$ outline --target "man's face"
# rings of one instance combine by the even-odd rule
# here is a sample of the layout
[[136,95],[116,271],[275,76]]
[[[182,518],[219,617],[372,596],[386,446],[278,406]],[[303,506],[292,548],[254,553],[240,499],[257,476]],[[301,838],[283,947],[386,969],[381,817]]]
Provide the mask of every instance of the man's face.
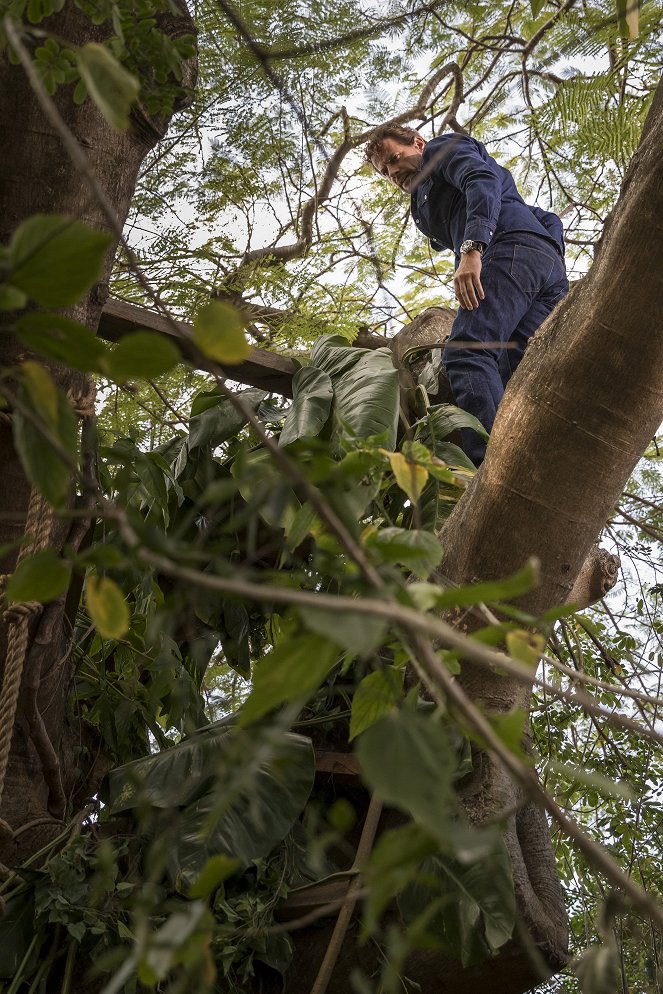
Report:
[[409,194],[413,178],[420,168],[423,150],[426,141],[418,134],[411,145],[404,144],[393,138],[384,139],[371,161],[376,171],[388,179],[396,186]]

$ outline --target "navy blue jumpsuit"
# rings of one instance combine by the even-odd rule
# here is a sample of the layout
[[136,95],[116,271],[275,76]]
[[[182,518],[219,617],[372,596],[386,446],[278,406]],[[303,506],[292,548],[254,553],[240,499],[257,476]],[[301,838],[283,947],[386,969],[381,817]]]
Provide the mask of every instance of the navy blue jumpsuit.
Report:
[[[483,144],[467,135],[449,134],[428,141],[423,152],[419,181],[411,194],[411,212],[416,225],[436,250],[453,249],[458,266],[462,241],[469,239],[485,243],[480,280],[486,297],[475,310],[459,309],[449,341],[514,343],[510,349],[450,347],[444,350],[443,359],[456,405],[474,415],[490,432],[506,384],[522,358],[527,342],[560,299],[569,291],[563,258],[564,248],[562,223],[557,215],[524,203],[510,173],[489,156]],[[463,447],[477,466],[483,461],[486,445],[475,431],[463,431]]]

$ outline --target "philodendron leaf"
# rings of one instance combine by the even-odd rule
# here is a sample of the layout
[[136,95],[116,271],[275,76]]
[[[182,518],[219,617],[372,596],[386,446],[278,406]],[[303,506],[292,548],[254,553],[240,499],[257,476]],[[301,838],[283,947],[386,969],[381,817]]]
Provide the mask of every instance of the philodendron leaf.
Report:
[[337,431],[348,431],[355,438],[379,437],[390,451],[395,447],[399,414],[400,391],[398,373],[394,366],[391,351],[385,348],[375,350],[350,347],[340,335],[328,335],[321,338],[314,344],[311,354],[311,365],[327,373],[332,383],[334,394],[333,413]]
[[279,734],[275,739],[269,729],[244,732],[215,724],[162,752],[147,756],[110,772],[107,784],[107,799],[111,815],[132,810],[150,833],[154,825],[177,826],[168,860],[168,872],[177,889],[192,896],[204,896],[235,870],[244,870],[255,860],[265,856],[287,835],[308,799],[315,776],[314,752],[310,739],[294,734]]
[[118,130],[125,130],[129,124],[129,116],[132,104],[138,99],[140,83],[113,55],[105,46],[95,43],[89,43],[76,50],[75,56],[78,69],[89,94],[110,125]]
[[90,617],[98,632],[103,638],[118,639],[125,635],[129,628],[130,618],[129,608],[121,589],[114,581],[107,577],[92,575],[87,578],[85,590],[85,602]]
[[38,215],[29,218],[16,229],[10,242],[8,261],[11,268],[9,276],[12,285],[25,292],[32,300],[44,306],[55,307],[69,306],[77,302],[82,296],[100,277],[105,254],[113,241],[113,235],[92,228],[71,217],[56,215]]
[[334,393],[331,379],[326,372],[311,366],[306,366],[296,372],[292,382],[293,388],[293,403],[285,419],[279,442],[281,446],[290,444],[300,438],[317,436],[328,421]]
[[240,364],[250,355],[251,348],[244,334],[244,323],[240,312],[229,304],[213,301],[201,308],[194,321],[193,334],[195,344],[206,357],[227,365]]
[[315,692],[338,660],[340,653],[339,646],[325,638],[312,634],[304,634],[284,640],[255,665],[252,692],[239,713],[239,725],[245,726],[255,721],[273,709],[289,701],[305,699]]
[[71,570],[58,556],[55,550],[49,548],[21,560],[6,584],[6,596],[9,603],[16,602],[35,601],[46,603],[56,598],[67,589]]

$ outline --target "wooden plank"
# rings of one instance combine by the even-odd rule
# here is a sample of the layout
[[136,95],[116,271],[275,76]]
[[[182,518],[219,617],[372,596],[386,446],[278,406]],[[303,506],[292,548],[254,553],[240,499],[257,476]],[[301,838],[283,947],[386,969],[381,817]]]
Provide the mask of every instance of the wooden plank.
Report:
[[[180,322],[174,322],[182,330],[183,338],[177,338],[170,323],[162,316],[146,308],[109,298],[103,309],[99,327],[99,337],[107,341],[116,342],[130,332],[140,329],[148,329],[175,339],[184,359],[200,369],[210,370],[209,362],[196,348],[191,341],[192,327]],[[228,367],[225,371],[228,378],[238,382],[276,393],[288,398],[292,398],[292,380],[295,370],[294,362],[285,356],[252,347],[250,357],[240,364]]]

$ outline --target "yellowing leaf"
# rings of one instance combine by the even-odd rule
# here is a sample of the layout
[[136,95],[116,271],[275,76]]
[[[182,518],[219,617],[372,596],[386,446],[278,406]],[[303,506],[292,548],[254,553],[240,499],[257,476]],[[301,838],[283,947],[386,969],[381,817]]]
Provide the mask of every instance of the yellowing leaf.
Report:
[[47,369],[35,361],[27,360],[21,367],[25,387],[35,408],[47,423],[56,422],[58,415],[58,398],[56,386]]
[[215,301],[208,304],[199,311],[194,323],[194,342],[204,355],[214,360],[228,365],[239,364],[249,356],[251,348],[244,335],[243,322],[240,312],[227,304]]
[[506,638],[507,649],[510,655],[515,659],[533,668],[537,666],[541,655],[544,649],[546,641],[544,637],[539,634],[530,632],[523,630],[518,630],[507,633]]
[[387,455],[398,486],[405,492],[412,502],[417,502],[426,484],[429,474],[426,468],[414,462],[410,461],[401,453],[388,452],[382,450]]
[[130,618],[129,608],[120,587],[108,577],[101,577],[93,575],[88,578],[85,591],[85,601],[88,612],[98,632],[103,638],[118,639],[125,635],[129,628]]

